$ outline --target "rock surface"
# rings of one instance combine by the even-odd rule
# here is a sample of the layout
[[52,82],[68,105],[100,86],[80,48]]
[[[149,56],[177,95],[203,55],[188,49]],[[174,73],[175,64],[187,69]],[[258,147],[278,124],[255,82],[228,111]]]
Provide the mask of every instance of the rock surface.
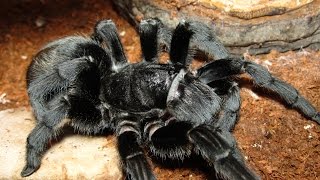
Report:
[[[111,179],[113,180],[122,179],[122,174],[118,162],[118,156],[115,144],[115,140],[113,136],[104,137],[75,135],[72,132],[67,135],[65,134],[61,141],[53,144],[46,153],[42,159],[41,167],[35,173],[25,179],[28,179],[83,179]],[[29,133],[35,125],[32,113],[24,108],[0,111],[0,121],[1,125],[0,132],[0,163],[0,179],[22,179],[20,173],[25,163],[25,142]]]
[[156,1],[140,0],[113,0],[114,3],[121,14],[137,27],[140,20],[154,17],[158,17],[168,27],[173,28],[183,19],[196,20],[205,23],[215,31],[217,35],[222,42],[232,53],[241,54],[248,51],[251,55],[258,54],[267,53],[274,49],[283,52],[290,50],[297,50],[303,48],[309,47],[313,49],[320,49],[320,0],[306,1],[294,1],[290,0],[282,1],[270,1],[266,0],[244,1],[247,3],[237,3],[238,1],[207,0],[197,1],[193,1],[189,0],[185,1],[170,0],[164,1],[154,0]]

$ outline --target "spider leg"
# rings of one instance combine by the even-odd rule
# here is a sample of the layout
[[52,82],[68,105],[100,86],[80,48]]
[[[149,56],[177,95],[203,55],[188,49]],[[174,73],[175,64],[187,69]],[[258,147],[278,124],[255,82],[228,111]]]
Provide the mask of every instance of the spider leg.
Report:
[[[72,60],[64,61],[63,63],[56,65],[57,69],[50,71],[44,75],[39,75],[34,79],[28,83],[28,96],[29,94],[31,104],[35,112],[34,112],[36,119],[44,119],[41,117],[48,113],[47,111],[51,111],[50,107],[54,109],[61,106],[68,108],[64,103],[68,103],[68,97],[63,95],[63,92],[66,92],[71,83],[75,81],[79,78],[79,74],[83,73],[85,70],[89,70],[90,68],[88,65],[88,57],[82,57],[80,58],[76,58]],[[35,76],[32,74],[40,69],[42,67],[35,66],[31,66],[28,71],[28,76]],[[93,83],[97,81],[95,81],[93,77],[89,82]],[[59,105],[57,98],[60,98],[61,104]],[[54,102],[56,106],[51,105]],[[54,122],[56,120],[51,120]]]
[[244,61],[236,58],[229,58],[225,59],[222,59],[214,61],[212,61],[206,64],[197,70],[197,75],[195,76],[199,77],[199,80],[207,84],[212,82],[218,80],[224,79],[231,76],[237,75],[243,72],[244,70]]
[[[62,63],[58,65],[58,72],[60,77],[69,81],[72,82],[76,81],[83,72],[88,71],[89,71],[91,67],[95,64],[94,59],[91,59],[87,57],[79,57],[81,58],[76,58],[72,60],[63,62]],[[92,64],[91,66],[89,65]]]
[[140,146],[141,138],[138,132],[137,128],[137,123],[129,120],[120,120],[117,126],[117,136],[118,142],[117,146],[122,163],[124,172],[127,174],[127,177],[133,180],[149,180],[156,179],[148,163],[143,151],[142,147]]
[[169,53],[170,55],[170,59],[173,64],[180,66],[189,66],[192,60],[193,55],[191,51],[189,51],[189,47],[190,39],[193,33],[188,29],[188,25],[185,21],[181,21],[177,26],[173,33],[171,43],[171,48]]
[[229,57],[230,55],[228,51],[223,45],[217,37],[211,28],[204,24],[199,22],[193,21],[189,23],[189,28],[193,33],[194,34],[192,37],[190,46],[205,53],[210,57],[212,57],[215,59],[221,59]]
[[121,66],[128,63],[127,60],[126,56],[125,56],[123,47],[120,40],[119,36],[117,32],[117,29],[113,21],[109,20],[100,20],[96,25],[94,30],[93,39],[95,39],[99,41],[99,42],[103,42],[107,44],[109,47],[109,49],[104,48],[107,52],[111,51],[111,56],[115,59],[113,59],[115,66]]
[[38,122],[36,126],[28,136],[27,141],[26,150],[27,148],[26,155],[26,164],[21,173],[21,176],[24,177],[28,176],[35,172],[40,166],[41,158],[48,146],[49,141],[56,137],[63,126],[65,122],[62,120],[66,117],[67,111],[67,104],[62,97],[53,100],[48,104],[49,108],[43,113],[38,114],[37,118]]
[[[227,95],[225,102],[221,104],[220,97],[216,94],[214,89],[200,82],[193,77],[186,73],[184,69],[181,69],[179,73],[173,81],[168,94],[167,105],[167,110],[169,114],[173,116],[180,125],[181,129],[173,131],[174,132],[181,133],[186,132],[188,141],[192,144],[197,152],[207,161],[213,165],[215,171],[221,176],[230,179],[259,179],[245,164],[242,156],[236,145],[234,138],[229,131],[233,126],[237,118],[234,114],[237,114],[240,105],[235,101],[239,101],[239,89],[230,81],[230,87],[226,87],[229,92],[220,92]],[[168,126],[160,127],[151,137],[155,143],[161,138],[172,135],[169,132],[171,127],[167,125]],[[187,147],[184,147],[183,135],[176,135],[173,137],[180,137],[180,141],[176,140],[175,144],[180,144],[183,155],[188,155]],[[224,107],[225,116],[218,120],[217,128],[209,125],[216,122],[216,116],[219,111]],[[228,120],[234,121],[229,124],[223,121],[230,121]],[[180,123],[185,124],[184,127]],[[172,122],[170,119],[168,123]]]
[[224,179],[234,179],[245,180],[260,179],[257,175],[247,167],[238,149],[237,149],[234,137],[232,136],[230,132],[222,131],[213,128],[207,125],[201,125],[192,129],[188,132],[188,136],[190,141],[194,146],[196,152],[200,154],[208,163],[212,164],[213,167],[218,176]]
[[291,106],[302,111],[303,114],[320,124],[320,114],[315,108],[312,104],[303,97],[300,94],[296,89],[287,83],[278,79],[270,74],[270,72],[265,68],[260,65],[257,64],[252,62],[246,61],[244,65],[245,71],[252,77],[256,84],[257,84],[262,87],[273,91],[279,95],[287,103]]
[[[215,127],[220,129],[224,131],[232,131],[235,125],[239,118],[239,114],[241,103],[240,90],[236,83],[232,81],[226,80],[225,79],[221,81],[215,81],[208,84],[210,86],[214,88],[215,88],[215,92],[220,96],[224,96],[223,101],[221,107],[222,107],[221,111],[223,112],[222,114],[217,120],[214,124]],[[225,92],[216,92],[218,91],[227,91]]]
[[[23,177],[31,175],[34,172],[40,167],[41,158],[47,148],[50,141],[58,135],[62,128],[69,121],[65,121],[66,118],[85,119],[90,119],[90,123],[92,123],[96,120],[100,122],[101,116],[100,109],[95,105],[98,105],[97,98],[89,95],[90,94],[96,94],[99,90],[97,87],[97,81],[99,77],[92,61],[86,57],[78,58],[58,64],[56,71],[55,71],[44,78],[39,77],[28,85],[28,91],[30,98],[31,105],[35,111],[35,117],[37,121],[37,125],[28,136],[27,141],[26,164],[21,173]],[[34,70],[39,70],[32,67],[28,73],[32,74]],[[48,82],[52,82],[56,87],[53,88]],[[38,94],[46,95],[44,96],[39,96]],[[47,86],[51,87],[49,90]]]
[[143,20],[142,20],[139,26],[140,39],[142,51],[142,53],[144,56],[144,60],[151,62],[153,62],[157,61],[159,55],[159,51],[169,51],[170,47],[171,31],[170,31],[166,28],[164,26],[160,20],[156,18],[151,19]]
[[215,59],[221,59],[226,58],[230,56],[229,52],[226,49],[218,39],[214,33],[209,27],[202,23],[196,22],[182,21],[177,26],[173,33],[171,44],[170,54],[170,58],[173,63],[188,67],[193,59],[197,52],[202,52],[208,57]]
[[209,83],[213,81],[225,78],[230,76],[237,75],[243,73],[248,73],[252,78],[255,84],[259,86],[272,91],[277,94],[289,105],[301,111],[304,115],[320,124],[320,114],[311,103],[301,96],[299,92],[293,87],[287,83],[273,76],[267,69],[260,65],[253,62],[244,60],[241,58],[230,58],[228,59],[224,59],[211,62],[204,66],[199,69],[196,76],[200,79],[199,80],[205,83]]
[[101,103],[99,99],[100,76],[98,72],[98,68],[93,59],[86,57],[81,57],[73,60],[69,62],[65,62],[59,65],[59,75],[70,82],[69,83],[67,91],[67,95],[65,97],[69,105],[68,113],[68,117],[73,120],[73,125],[76,129],[80,131],[88,134],[101,132],[109,126],[105,121],[105,120],[109,119],[106,110]]
[[221,99],[211,88],[196,80],[190,74],[186,74],[185,70],[181,69],[179,73],[173,81],[168,93],[167,100],[167,111],[171,114],[176,118],[189,122],[203,123],[208,121],[212,121],[213,117],[220,111],[221,107]]
[[142,51],[143,56],[144,54],[144,59],[145,61],[154,62],[158,57],[158,45],[157,41],[158,25],[158,21],[157,21],[153,19],[149,19],[147,20],[142,20],[139,27],[140,39]]

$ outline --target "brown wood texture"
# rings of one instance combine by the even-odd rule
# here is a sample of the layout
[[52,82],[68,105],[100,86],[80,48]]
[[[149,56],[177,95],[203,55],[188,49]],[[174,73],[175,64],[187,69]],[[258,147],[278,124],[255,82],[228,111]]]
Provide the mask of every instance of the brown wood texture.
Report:
[[258,6],[250,9],[243,7],[242,9],[237,7],[231,8],[222,5],[200,1],[187,1],[169,0],[163,1],[157,0],[153,1],[145,0],[113,0],[114,3],[119,13],[127,19],[136,27],[141,19],[157,17],[163,21],[168,27],[173,28],[183,19],[195,20],[203,22],[212,28],[220,39],[230,51],[236,54],[241,54],[248,51],[251,55],[258,54],[267,53],[274,49],[283,52],[291,50],[298,50],[302,48],[309,48],[318,50],[320,47],[320,0],[307,1],[299,5],[289,5],[286,7],[281,3],[277,6]]

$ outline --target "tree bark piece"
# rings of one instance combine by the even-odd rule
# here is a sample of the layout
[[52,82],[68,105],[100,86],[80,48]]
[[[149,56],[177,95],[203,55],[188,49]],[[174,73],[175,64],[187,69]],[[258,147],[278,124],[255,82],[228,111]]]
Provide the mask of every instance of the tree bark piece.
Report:
[[320,49],[320,0],[312,0],[297,1],[287,0],[287,3],[280,1],[278,5],[272,4],[273,1],[264,0],[264,4],[259,6],[239,5],[233,4],[228,6],[218,2],[224,2],[219,0],[210,0],[195,1],[187,0],[183,1],[171,0],[162,1],[158,0],[153,1],[145,0],[114,0],[115,8],[136,27],[141,19],[157,17],[164,22],[164,24],[170,28],[174,28],[182,19],[195,20],[205,23],[213,29],[219,38],[232,53],[239,54],[246,52],[252,55],[257,54],[267,53],[274,49],[282,52],[304,48]]

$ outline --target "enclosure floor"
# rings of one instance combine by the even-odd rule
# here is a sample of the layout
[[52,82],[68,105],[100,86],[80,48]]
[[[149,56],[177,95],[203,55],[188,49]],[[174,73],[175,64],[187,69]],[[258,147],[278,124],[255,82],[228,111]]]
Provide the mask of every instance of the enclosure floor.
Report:
[[[11,108],[25,107],[29,108],[26,90],[25,76],[27,67],[36,51],[47,42],[63,36],[78,34],[90,34],[95,23],[100,19],[112,19],[117,25],[128,59],[133,63],[139,61],[141,55],[138,35],[132,26],[116,13],[109,1],[101,0],[84,1],[80,3],[74,0],[62,1],[48,1],[28,0],[19,5],[17,0],[6,3],[0,2],[1,9],[0,16],[0,110]],[[238,144],[248,163],[263,179],[320,179],[320,126],[308,120],[297,112],[286,107],[282,102],[273,95],[255,88],[248,77],[244,76],[239,79],[239,83],[242,88],[241,94],[242,102],[240,119],[234,131]],[[270,54],[251,57],[246,57],[267,67],[273,74],[293,85],[320,111],[320,52],[313,52],[302,49],[301,51],[284,53],[271,52]],[[213,177],[206,169],[199,165],[199,161],[195,159],[184,163],[178,163],[174,165],[168,165],[169,162],[163,163],[154,161],[154,170],[158,179],[209,179]]]

